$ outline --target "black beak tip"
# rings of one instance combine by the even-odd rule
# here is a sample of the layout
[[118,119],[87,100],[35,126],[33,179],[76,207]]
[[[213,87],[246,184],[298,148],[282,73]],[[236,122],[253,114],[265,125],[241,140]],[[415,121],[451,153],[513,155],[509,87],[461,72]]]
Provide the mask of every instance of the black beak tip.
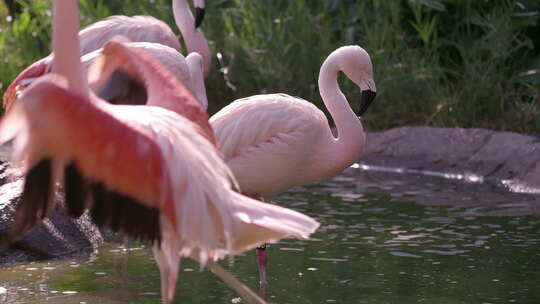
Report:
[[205,13],[205,8],[203,8],[195,7],[195,28],[198,28],[202,23],[204,19]]
[[376,97],[376,92],[369,90],[363,90],[361,96],[360,107],[358,112],[358,116],[362,116],[366,111]]

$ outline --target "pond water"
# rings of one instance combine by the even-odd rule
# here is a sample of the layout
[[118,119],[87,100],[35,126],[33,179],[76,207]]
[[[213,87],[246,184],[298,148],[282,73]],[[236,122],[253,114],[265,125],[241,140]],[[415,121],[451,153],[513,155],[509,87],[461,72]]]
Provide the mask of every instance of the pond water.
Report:
[[[322,226],[308,242],[289,239],[269,246],[269,284],[265,295],[269,303],[540,303],[540,213],[537,195],[507,192],[497,187],[483,183],[466,183],[435,177],[409,176],[403,177],[391,174],[358,172],[349,168],[346,173],[319,184],[295,188],[275,199],[281,205],[296,209],[318,219]],[[99,253],[89,259],[49,261],[0,268],[0,302],[57,303],[159,303],[159,273],[150,251],[142,245],[132,244],[131,250],[125,251],[119,244],[112,242],[100,248]],[[246,303],[208,270],[199,271],[199,266],[191,261],[184,261],[175,303]],[[254,252],[235,257],[232,268],[226,262],[220,263],[252,289],[258,291],[258,278]]]

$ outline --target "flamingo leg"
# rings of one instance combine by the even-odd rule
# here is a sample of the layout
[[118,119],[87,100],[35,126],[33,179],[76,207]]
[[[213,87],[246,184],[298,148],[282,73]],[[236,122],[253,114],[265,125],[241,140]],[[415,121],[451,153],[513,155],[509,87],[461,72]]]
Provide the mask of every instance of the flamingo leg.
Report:
[[[266,293],[266,288],[268,284],[266,268],[268,259],[267,257],[266,250],[267,244],[263,244],[256,248],[256,260],[258,268],[259,275],[260,291],[261,295],[264,297]],[[257,194],[244,192],[242,194],[255,199],[258,199],[264,202],[266,200]]]
[[224,269],[217,263],[211,260],[207,260],[207,265],[212,272],[224,281],[227,285],[233,289],[243,298],[250,304],[267,304],[267,302],[252,291],[249,288],[239,281],[232,275]]
[[268,285],[266,268],[268,259],[267,257],[266,250],[266,244],[264,244],[256,248],[257,263],[259,274],[259,282],[261,286],[261,288],[266,286]]
[[158,244],[153,247],[154,256],[157,263],[160,271],[161,286],[162,304],[170,304],[174,297],[175,290],[176,284],[178,277],[178,273],[180,265],[180,258],[172,249],[168,252]]
[[124,253],[123,251],[124,255],[122,259],[121,271],[122,281],[122,295],[125,300],[129,300],[129,275],[128,271],[129,255],[129,239],[126,235],[123,238]]

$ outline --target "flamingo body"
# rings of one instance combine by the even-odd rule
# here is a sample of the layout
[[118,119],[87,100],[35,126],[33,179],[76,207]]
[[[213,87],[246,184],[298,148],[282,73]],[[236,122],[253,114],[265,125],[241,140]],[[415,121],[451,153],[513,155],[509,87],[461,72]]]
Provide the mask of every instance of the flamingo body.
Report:
[[[267,94],[253,96],[238,100],[225,107],[213,116],[210,121],[221,146],[221,151],[238,180],[242,190],[251,193],[256,193],[264,197],[269,197],[282,192],[295,185],[304,184],[314,180],[309,174],[317,169],[317,166],[323,166],[314,149],[318,143],[327,139],[329,130],[327,120],[323,113],[312,104],[304,100],[284,94]],[[264,188],[260,186],[264,182]]]
[[122,36],[134,42],[146,42],[157,43],[168,46],[179,51],[181,50],[180,44],[176,36],[169,26],[164,22],[151,16],[130,16],[115,15],[94,23],[80,31],[79,36],[82,54],[86,54],[104,47],[106,43],[116,36]]
[[[195,68],[190,68],[185,57],[174,49],[157,43],[139,42],[130,42],[126,43],[122,43],[126,48],[143,50],[147,54],[154,58],[164,66],[175,76],[177,80],[185,85],[201,102],[206,109],[207,104],[205,91],[198,89],[197,85],[203,81],[201,72],[191,72]],[[18,98],[24,89],[30,85],[37,78],[51,72],[53,68],[54,56],[48,56],[36,62],[22,72],[12,83],[8,88],[4,96],[4,105],[8,110],[14,101]],[[107,45],[104,48],[95,50],[81,57],[84,70],[87,71],[91,65],[104,51]],[[122,87],[122,82],[110,85],[116,92],[103,92],[103,96],[98,90],[96,93],[103,98],[109,100],[119,95],[126,94]],[[194,53],[187,57],[195,58],[196,54]],[[119,101],[113,103],[123,103]],[[195,79],[198,77],[202,79]],[[96,90],[98,88],[92,87]]]
[[365,136],[361,122],[352,110],[337,83],[337,72],[342,71],[363,90],[362,111],[371,103],[375,95],[375,86],[372,74],[371,61],[367,52],[358,46],[344,46],[331,53],[322,65],[319,77],[319,88],[324,102],[336,124],[338,136],[334,137],[324,114],[310,102],[284,94],[273,94],[257,95],[234,101],[210,118],[211,123],[225,158],[238,180],[243,191],[258,194],[264,197],[272,196],[293,186],[317,181],[333,176],[349,166],[356,160],[364,148]]

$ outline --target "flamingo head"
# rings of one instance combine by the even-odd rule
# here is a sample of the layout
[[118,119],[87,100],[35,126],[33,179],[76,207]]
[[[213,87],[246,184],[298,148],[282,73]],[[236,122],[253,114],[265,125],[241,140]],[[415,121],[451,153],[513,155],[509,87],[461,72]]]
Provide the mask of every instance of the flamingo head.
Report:
[[376,96],[376,87],[373,75],[373,69],[371,60],[369,55],[362,47],[354,45],[356,46],[349,46],[343,47],[343,51],[347,52],[346,61],[341,66],[343,71],[349,79],[359,86],[362,92],[359,110],[357,114],[360,116],[365,112]]
[[205,14],[205,1],[203,0],[194,0],[195,12],[195,28],[197,28],[202,24]]

